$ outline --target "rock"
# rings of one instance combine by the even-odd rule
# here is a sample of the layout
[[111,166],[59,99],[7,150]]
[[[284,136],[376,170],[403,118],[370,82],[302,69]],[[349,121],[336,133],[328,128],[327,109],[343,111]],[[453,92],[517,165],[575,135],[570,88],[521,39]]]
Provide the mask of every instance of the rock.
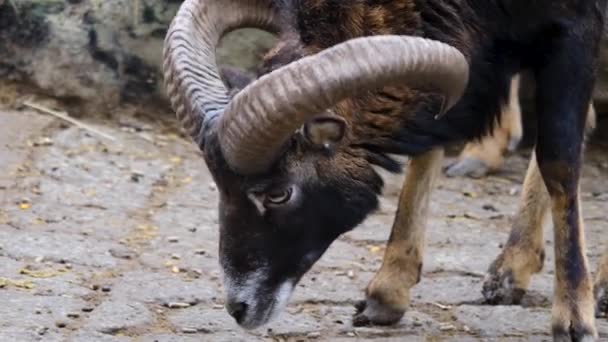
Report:
[[[123,102],[142,102],[148,99],[159,99],[164,92],[161,86],[160,70],[163,41],[169,24],[181,1],[142,0],[138,1],[122,0],[94,1],[53,1],[21,0],[18,6],[18,14],[10,2],[0,1],[0,79],[21,81],[33,84],[49,95],[70,100],[77,100],[86,104],[85,111],[108,110]],[[248,68],[255,66],[260,54],[272,39],[272,35],[253,30],[234,32],[218,54],[223,63]]]

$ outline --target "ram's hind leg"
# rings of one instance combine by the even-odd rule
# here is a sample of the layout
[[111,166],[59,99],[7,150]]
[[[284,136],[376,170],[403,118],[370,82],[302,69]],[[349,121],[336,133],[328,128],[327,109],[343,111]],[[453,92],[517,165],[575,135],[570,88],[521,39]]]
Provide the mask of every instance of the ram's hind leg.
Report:
[[536,161],[536,157],[533,155],[526,175],[519,209],[515,217],[509,238],[502,252],[490,267],[483,286],[483,296],[489,304],[518,304],[526,291],[532,275],[541,271],[545,257],[542,226],[544,217],[550,206],[550,200]]
[[450,177],[467,176],[478,178],[485,176],[489,172],[497,170],[503,165],[505,152],[515,150],[522,138],[523,134],[519,93],[520,75],[515,75],[511,82],[510,97],[509,101],[502,109],[499,123],[495,128],[491,135],[484,136],[481,141],[469,142],[459,156],[458,161],[448,167],[445,174]]
[[358,311],[354,318],[353,325],[366,325],[373,324],[386,325],[395,323],[401,319],[409,304],[409,292],[412,287],[419,282],[421,273],[426,220],[429,206],[429,197],[435,181],[440,171],[443,154],[443,149],[432,151],[413,159],[410,164],[403,189],[400,196],[398,210],[384,257],[383,263],[381,268],[370,283],[366,291],[366,300],[358,304]]
[[597,278],[595,288],[596,301],[597,301],[596,313],[598,317],[608,317],[608,248],[603,257],[598,270]]

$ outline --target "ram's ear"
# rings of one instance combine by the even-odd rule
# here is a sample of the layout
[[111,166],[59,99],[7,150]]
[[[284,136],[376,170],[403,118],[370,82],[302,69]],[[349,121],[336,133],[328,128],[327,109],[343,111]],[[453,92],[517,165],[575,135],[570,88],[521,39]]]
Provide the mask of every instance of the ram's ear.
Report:
[[325,148],[330,148],[340,143],[343,139],[346,133],[347,125],[346,121],[342,118],[337,116],[318,116],[304,125],[303,132],[304,135],[308,141],[317,146]]
[[220,66],[220,75],[224,83],[229,90],[232,95],[237,93],[244,88],[255,79],[254,75],[238,69],[233,67],[225,66]]

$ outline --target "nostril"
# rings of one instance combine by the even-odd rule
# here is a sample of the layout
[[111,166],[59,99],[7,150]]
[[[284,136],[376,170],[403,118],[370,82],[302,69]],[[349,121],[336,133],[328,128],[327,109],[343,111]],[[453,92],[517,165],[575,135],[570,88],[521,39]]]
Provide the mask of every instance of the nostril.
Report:
[[248,306],[246,303],[242,302],[232,302],[227,304],[227,310],[230,315],[240,324],[242,321],[245,315]]

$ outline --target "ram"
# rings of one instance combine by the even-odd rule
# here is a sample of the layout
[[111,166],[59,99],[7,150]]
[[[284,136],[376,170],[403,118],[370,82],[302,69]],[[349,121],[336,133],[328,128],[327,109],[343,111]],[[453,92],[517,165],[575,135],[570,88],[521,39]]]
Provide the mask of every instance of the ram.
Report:
[[[390,155],[399,154],[412,157],[382,267],[368,287],[354,320],[355,324],[390,324],[399,321],[408,306],[410,289],[420,280],[424,230],[431,186],[436,178],[446,144],[478,138],[491,129],[509,95],[510,78],[522,69],[531,69],[537,78],[538,134],[537,148],[526,179],[522,205],[505,249],[492,265],[482,291],[489,302],[517,301],[533,274],[541,269],[544,252],[539,223],[542,212],[550,206],[554,223],[556,264],[552,327],[555,340],[579,341],[596,339],[594,290],[586,255],[579,201],[579,181],[587,108],[591,95],[606,1],[550,0],[365,0],[185,0],[168,33],[165,46],[165,80],[172,103],[183,126],[200,148],[219,189],[220,261],[223,270],[227,309],[242,327],[254,328],[266,323],[284,308],[297,282],[338,236],[356,227],[377,205],[383,183],[374,166],[397,172],[402,168]],[[215,49],[224,34],[239,27],[258,27],[279,35],[278,45],[266,56],[258,78],[250,82],[242,76],[222,78],[215,57]],[[606,264],[597,281],[598,309],[606,310]]]

